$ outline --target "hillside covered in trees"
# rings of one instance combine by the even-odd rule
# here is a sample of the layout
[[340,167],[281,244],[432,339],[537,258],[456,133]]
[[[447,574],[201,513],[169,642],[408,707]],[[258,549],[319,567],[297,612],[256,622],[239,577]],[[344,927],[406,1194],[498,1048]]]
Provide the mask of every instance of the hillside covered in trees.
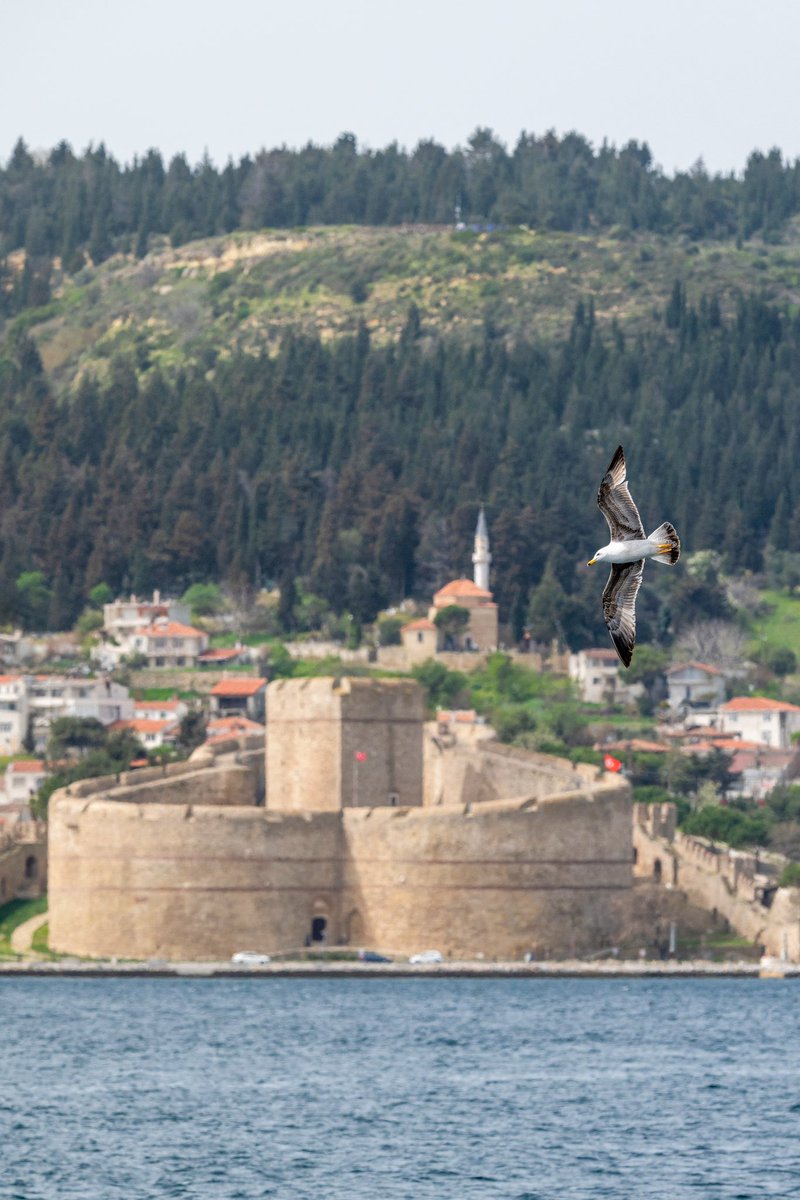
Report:
[[[597,600],[604,581],[584,564],[607,532],[594,500],[599,479],[619,441],[626,447],[634,492],[649,528],[667,516],[679,527],[686,550],[716,549],[729,570],[760,570],[771,548],[800,554],[800,318],[797,311],[800,246],[794,221],[797,168],[753,155],[743,178],[662,177],[643,148],[593,151],[580,137],[523,139],[512,154],[477,133],[466,150],[362,153],[346,138],[328,150],[276,151],[222,170],[162,165],[156,154],[123,169],[101,150],[76,156],[64,145],[39,162],[20,145],[0,177],[0,225],[6,249],[0,291],[5,312],[0,342],[0,617],[62,628],[75,620],[91,587],[182,589],[196,581],[281,585],[287,625],[296,588],[312,592],[362,622],[408,595],[425,598],[448,577],[466,571],[478,504],[484,502],[490,522],[497,597],[513,637],[528,623],[537,637],[561,636],[573,649],[605,637]],[[691,607],[710,616],[719,600],[681,568],[644,587],[639,606],[641,639],[661,640]],[[265,222],[450,220],[450,170],[465,214],[536,226],[489,231],[376,228],[254,232]],[[408,207],[371,209],[367,202],[391,158],[396,177],[385,189]],[[269,207],[275,165],[286,193],[306,195],[304,213]],[[690,224],[686,198],[716,217]],[[93,241],[100,197],[106,219],[103,245]],[[41,586],[20,592],[19,577],[39,571]],[[318,183],[303,190],[296,181],[316,170]],[[527,215],[504,206],[526,195]]]
[[[653,525],[666,515],[678,525],[687,548],[717,548],[731,569],[760,568],[766,544],[800,551],[800,396],[800,319],[751,298],[726,322],[712,300],[687,308],[679,288],[659,328],[627,340],[619,329],[599,334],[589,305],[578,307],[568,338],[560,344],[518,340],[512,347],[488,325],[475,343],[429,334],[413,310],[398,343],[372,347],[367,331],[326,344],[305,334],[286,334],[276,355],[237,354],[217,362],[214,372],[181,370],[172,380],[156,369],[140,377],[127,357],[114,360],[102,385],[85,375],[68,402],[56,403],[30,335],[19,331],[0,367],[0,604],[13,610],[15,579],[31,566],[44,572],[54,588],[49,624],[60,627],[74,614],[88,588],[102,580],[116,588],[181,587],[195,580],[243,577],[256,583],[302,576],[335,607],[369,619],[380,606],[408,594],[425,594],[457,568],[464,571],[478,502],[484,500],[491,523],[498,596],[505,616],[523,622],[532,590],[543,582],[566,593],[596,592],[600,583],[585,569],[585,560],[606,535],[595,501],[596,486],[618,439],[624,442],[645,521]],[[583,607],[558,603],[563,635],[576,646],[593,638]]]
[[465,223],[487,222],[569,232],[617,228],[670,234],[685,233],[694,238],[776,237],[787,219],[800,212],[800,164],[784,162],[779,151],[751,154],[742,176],[709,176],[702,165],[669,178],[654,163],[648,145],[632,142],[620,149],[604,144],[597,150],[580,134],[522,134],[511,151],[488,130],[478,128],[463,146],[450,151],[432,141],[422,141],[410,152],[394,144],[377,151],[359,149],[354,135],[343,133],[333,146],[264,150],[218,169],[207,159],[193,167],[179,154],[166,165],[156,149],[123,166],[100,145],[78,153],[63,141],[47,155],[34,157],[20,138],[0,175],[0,256],[24,248],[27,268],[10,283],[7,271],[0,295],[7,312],[46,302],[53,258],[73,273],[89,259],[97,265],[119,248],[144,257],[152,234],[168,234],[173,244],[238,230],[329,225],[451,224],[456,213]]

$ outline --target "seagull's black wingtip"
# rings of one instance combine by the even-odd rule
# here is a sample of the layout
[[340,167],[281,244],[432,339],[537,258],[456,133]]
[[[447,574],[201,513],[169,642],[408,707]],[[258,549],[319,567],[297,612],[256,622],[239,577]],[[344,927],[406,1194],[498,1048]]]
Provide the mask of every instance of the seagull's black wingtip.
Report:
[[612,633],[610,636],[618,656],[623,665],[626,669],[630,667],[632,659],[634,644],[628,642]]

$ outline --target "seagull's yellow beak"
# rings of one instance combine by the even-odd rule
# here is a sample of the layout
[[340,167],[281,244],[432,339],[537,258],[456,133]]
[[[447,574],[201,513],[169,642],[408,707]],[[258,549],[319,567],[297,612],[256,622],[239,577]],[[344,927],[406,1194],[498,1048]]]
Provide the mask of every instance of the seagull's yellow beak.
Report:
[[595,561],[596,563],[596,558],[592,558],[592,559],[588,561],[587,565],[594,565]]

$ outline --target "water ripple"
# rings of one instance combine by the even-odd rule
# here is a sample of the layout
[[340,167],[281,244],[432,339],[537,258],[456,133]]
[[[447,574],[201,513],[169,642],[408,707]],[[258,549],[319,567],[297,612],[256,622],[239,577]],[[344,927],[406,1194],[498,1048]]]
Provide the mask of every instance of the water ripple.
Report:
[[320,980],[0,980],[0,1010],[3,1032],[0,1200],[502,1200],[748,1200],[800,1198],[798,1006],[795,984],[766,985],[758,980],[644,980],[622,985],[610,980]]

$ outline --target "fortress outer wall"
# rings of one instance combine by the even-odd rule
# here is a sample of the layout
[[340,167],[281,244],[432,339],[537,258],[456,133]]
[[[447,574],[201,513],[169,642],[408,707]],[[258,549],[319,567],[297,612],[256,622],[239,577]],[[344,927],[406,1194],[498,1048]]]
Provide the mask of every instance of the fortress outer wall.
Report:
[[337,814],[271,814],[262,808],[138,803],[101,799],[75,800],[61,793],[50,799],[50,944],[56,950],[93,957],[106,957],[220,960],[241,949],[275,950],[301,947],[315,906],[330,905],[338,917],[343,830]]
[[[616,906],[631,886],[629,790],[616,782],[540,800],[497,801],[473,807],[351,809],[341,813],[279,812],[261,808],[140,803],[56,794],[51,801],[50,858],[50,940],[54,950],[96,957],[222,960],[241,948],[276,953],[302,948],[315,917],[325,917],[328,944],[369,945],[403,955],[432,945],[453,956],[517,957],[529,949],[563,956],[608,943],[616,923]],[[197,774],[197,788],[212,771]]]
[[365,942],[401,954],[433,946],[452,957],[519,957],[529,950],[562,958],[610,943],[618,923],[620,902],[628,895],[632,880],[629,790],[625,784],[602,783],[592,789],[541,799],[495,801],[473,806],[399,810],[347,811],[344,817],[348,855],[342,910],[363,920]]

